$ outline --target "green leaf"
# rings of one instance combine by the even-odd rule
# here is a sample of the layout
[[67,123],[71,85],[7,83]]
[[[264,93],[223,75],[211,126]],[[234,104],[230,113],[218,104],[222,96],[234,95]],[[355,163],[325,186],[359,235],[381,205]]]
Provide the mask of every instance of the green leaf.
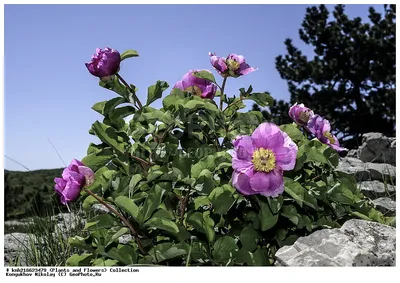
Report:
[[224,167],[230,167],[231,165],[231,156],[226,152],[218,152],[215,154],[209,155],[203,158],[198,162],[192,166],[191,171],[191,177],[196,178],[198,178],[203,170],[207,169],[211,172],[215,172],[213,171],[221,169]]
[[293,223],[297,226],[299,223],[299,219],[297,211],[295,206],[290,204],[291,205],[283,205],[281,212],[281,214],[282,216],[287,218]]
[[204,169],[204,170],[200,172],[199,176],[195,182],[196,182],[196,184],[194,188],[197,192],[198,194],[203,195],[209,195],[211,192],[215,187],[215,183],[213,179],[212,173],[207,169]]
[[303,205],[303,203],[312,208],[318,210],[318,205],[317,200],[313,195],[309,194],[307,190],[299,183],[289,178],[285,177],[284,178],[285,188],[285,192],[292,196],[299,205],[301,208]]
[[207,255],[207,250],[203,243],[195,241],[192,245],[192,249],[190,255],[191,262],[192,261],[203,262],[209,258],[208,253]]
[[131,265],[137,262],[137,255],[134,248],[131,246],[126,245],[122,245],[118,248],[114,248],[116,247],[111,248],[107,253],[109,257],[118,261],[124,265]]
[[283,132],[287,133],[292,140],[297,141],[301,141],[305,139],[304,135],[298,128],[298,127],[292,124],[284,124],[279,127]]
[[130,215],[136,219],[137,219],[139,211],[139,209],[137,205],[133,202],[133,200],[125,196],[117,196],[114,201],[117,206]]
[[107,102],[107,100],[99,102],[98,102],[93,105],[92,108],[94,111],[98,112],[98,113],[103,115],[104,113],[104,109],[105,105]]
[[135,50],[130,49],[125,51],[121,54],[121,61],[122,61],[128,58],[134,57],[138,57],[139,55],[137,51]]
[[339,153],[338,155],[337,151],[330,147],[329,147],[324,150],[323,154],[333,167],[337,167],[339,163]]
[[288,236],[285,240],[279,241],[281,240],[277,240],[277,241],[279,245],[279,247],[282,247],[288,245],[293,245],[295,242],[299,237],[299,235],[292,235]]
[[238,250],[238,248],[233,238],[228,236],[223,236],[216,241],[213,246],[213,250],[212,254],[214,259],[219,262],[225,264],[229,261],[229,260],[234,258],[236,253]]
[[76,236],[68,238],[68,245],[70,245],[70,247],[74,247],[79,249],[89,251],[93,250],[93,248],[91,244],[91,240],[87,241],[88,240],[90,236],[85,237],[85,238],[79,236]]
[[228,107],[223,111],[226,116],[231,116],[237,113],[238,110],[241,109],[245,108],[246,106],[244,103],[242,98],[235,98],[229,105],[229,107]]
[[97,199],[96,199],[92,196],[90,195],[86,197],[82,204],[82,208],[86,211],[90,210],[93,204],[98,203]]
[[307,159],[305,162],[311,162],[309,161],[319,162],[325,164],[330,164],[327,159],[327,158],[324,154],[324,152],[327,148],[328,146],[323,144],[318,140],[313,140],[308,143],[308,145],[301,146],[305,148],[301,149],[306,153]]
[[207,196],[199,196],[195,198],[194,199],[195,210],[197,210],[201,207],[205,206],[209,206],[210,205],[210,201]]
[[217,115],[217,112],[219,112],[218,108],[215,103],[212,103],[197,96],[193,96],[190,100],[183,105],[185,112],[182,114],[186,117],[189,113],[192,113],[198,111],[199,109],[203,109],[207,110],[210,114]]
[[182,150],[179,150],[179,151],[172,162],[172,166],[177,168],[183,173],[184,177],[188,176],[190,173],[192,165],[192,159],[189,155],[185,154],[184,153]]
[[177,234],[179,233],[179,229],[175,222],[172,221],[166,218],[156,217],[153,216],[153,217],[147,220],[144,225],[153,228],[155,228],[167,231],[171,233]]
[[243,249],[245,249],[249,251],[254,251],[257,247],[257,239],[260,238],[260,234],[255,230],[253,229],[251,225],[249,225],[243,229],[240,235],[240,241],[242,245]]
[[216,83],[215,78],[213,74],[207,71],[203,70],[204,71],[198,71],[193,73],[193,75],[199,78],[201,78],[205,79],[214,83]]
[[114,154],[111,148],[107,147],[100,150],[95,153],[89,154],[82,159],[82,163],[86,166],[90,168],[94,171],[95,171],[104,166],[114,157]]
[[123,103],[130,102],[123,97],[116,97],[106,101],[106,102],[102,111],[102,114],[106,117],[110,117],[113,112],[116,108],[117,106]]
[[261,223],[261,229],[262,231],[266,231],[274,227],[278,220],[279,215],[278,214],[274,215],[271,210],[268,203],[263,200],[266,198],[259,199],[261,198],[257,198],[257,200],[260,206],[260,210],[258,215]]
[[121,136],[117,135],[116,130],[111,127],[99,122],[100,121],[96,121],[92,126],[92,127],[96,134],[100,139],[102,141],[107,144],[119,153],[119,154],[124,155],[125,153],[125,148],[127,144]]
[[231,186],[227,185],[223,185],[222,187],[218,187],[216,188],[210,193],[209,198],[211,202],[213,205],[213,210],[215,213],[223,215],[224,214],[231,208],[235,201],[233,194],[235,191]]
[[97,258],[93,263],[92,265],[95,266],[101,266],[105,267],[112,266],[118,266],[118,262],[117,260],[113,260],[109,259],[105,260],[104,258]]
[[99,83],[100,86],[113,91],[122,96],[123,97],[128,97],[130,93],[129,89],[126,86],[121,83],[117,77],[118,76],[113,76],[113,78],[111,80],[105,81],[100,80]]
[[105,166],[103,167],[102,167],[95,172],[95,180],[93,184],[87,187],[87,189],[93,192],[97,192],[101,187],[105,192],[105,187],[107,183],[111,180],[116,172],[115,170],[112,170]]
[[112,121],[116,121],[127,117],[128,116],[136,113],[136,109],[132,106],[129,105],[125,106],[124,106],[116,108],[110,113],[110,118]]
[[113,234],[109,240],[106,245],[106,247],[110,244],[114,242],[114,241],[118,239],[122,236],[129,232],[129,229],[126,227],[122,227],[122,228],[117,231],[117,232]]
[[143,180],[143,175],[141,174],[136,174],[134,175],[133,175],[129,183],[129,194],[130,196],[134,194],[134,193],[140,188],[137,186],[141,180]]
[[278,198],[268,198],[268,203],[270,207],[271,211],[273,214],[277,214],[281,208],[282,206],[283,201],[283,197],[281,196],[276,197]]
[[271,106],[273,105],[273,101],[274,101],[272,97],[268,92],[263,92],[265,93],[253,93],[246,97],[246,99],[248,99],[252,100],[262,107]]
[[81,255],[75,254],[74,254],[70,257],[67,259],[66,264],[68,266],[91,266],[91,264],[90,263],[94,256],[93,254],[89,253],[85,253]]
[[157,81],[155,85],[150,86],[148,89],[148,96],[146,105],[148,106],[149,105],[156,100],[162,97],[162,93],[169,87],[169,84],[167,82],[163,81]]
[[349,205],[354,204],[357,199],[356,197],[349,188],[348,188],[346,183],[342,182],[337,182],[332,188],[328,189],[327,194],[328,198],[332,200],[340,203]]
[[[155,262],[157,263],[170,259],[183,256],[187,254],[186,250],[176,245],[171,246],[169,243],[164,243],[166,244],[159,244],[149,251],[149,254],[153,255],[153,258],[155,258]],[[165,248],[169,246],[170,246],[169,248]]]
[[189,215],[188,216],[186,221],[191,225],[198,231],[205,234],[207,238],[210,243],[214,242],[215,239],[214,222],[210,216],[210,211],[206,211],[202,213],[200,212],[195,212]]
[[172,89],[171,94],[166,96],[163,100],[163,107],[166,109],[176,110],[179,109],[179,105],[180,105],[183,103],[185,96],[184,92],[182,90],[178,89]]
[[157,184],[153,189],[148,192],[148,195],[144,203],[143,208],[141,208],[139,212],[138,219],[139,224],[142,224],[150,218],[152,214],[158,207],[161,204],[163,195],[165,191],[161,186]]
[[108,214],[102,214],[97,216],[96,216],[88,221],[83,229],[89,231],[104,229],[107,229],[115,226],[116,220],[112,215]]
[[247,250],[242,248],[237,254],[237,258],[236,262],[243,262],[250,266],[264,266],[268,265],[267,259],[262,250],[259,248],[253,253]]

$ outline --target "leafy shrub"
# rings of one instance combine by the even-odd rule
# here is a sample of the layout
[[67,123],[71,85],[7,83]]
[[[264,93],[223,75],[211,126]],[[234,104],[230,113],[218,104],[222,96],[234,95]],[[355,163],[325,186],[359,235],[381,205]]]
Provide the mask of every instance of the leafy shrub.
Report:
[[[69,244],[83,251],[67,259],[67,265],[132,265],[141,264],[179,266],[273,265],[275,252],[282,246],[292,244],[298,237],[307,235],[318,229],[340,227],[346,220],[356,217],[389,224],[394,219],[385,217],[373,208],[357,188],[355,179],[351,176],[335,170],[340,158],[334,149],[316,139],[309,140],[306,133],[295,123],[280,125],[280,129],[288,135],[298,147],[294,170],[283,172],[284,192],[275,198],[257,194],[246,196],[239,193],[232,184],[232,160],[233,140],[240,135],[250,135],[262,122],[262,115],[259,111],[238,112],[245,107],[243,100],[251,100],[263,107],[272,103],[272,97],[267,93],[254,93],[251,85],[247,90],[241,87],[239,97],[227,97],[224,93],[225,84],[229,76],[217,61],[211,61],[223,78],[222,86],[216,94],[220,99],[220,106],[211,98],[203,98],[195,87],[182,90],[176,87],[167,95],[162,95],[169,86],[166,81],[158,81],[148,88],[147,101],[144,105],[138,101],[135,86],[126,83],[118,73],[100,79],[100,86],[115,92],[120,96],[97,103],[91,108],[103,116],[103,120],[94,122],[89,133],[98,137],[102,143],[90,144],[82,163],[94,171],[94,183],[82,190],[80,199],[84,209],[90,210],[93,205],[102,202],[111,211],[88,220],[84,229],[90,233],[85,237],[70,237]],[[208,71],[196,71],[194,76],[216,83],[214,76]],[[121,54],[121,61],[138,55],[136,51],[129,50]],[[155,101],[162,98],[162,109],[156,109],[150,106]],[[134,237],[129,241],[120,242],[119,238],[130,233]],[[229,68],[235,67],[234,62],[230,62]]]

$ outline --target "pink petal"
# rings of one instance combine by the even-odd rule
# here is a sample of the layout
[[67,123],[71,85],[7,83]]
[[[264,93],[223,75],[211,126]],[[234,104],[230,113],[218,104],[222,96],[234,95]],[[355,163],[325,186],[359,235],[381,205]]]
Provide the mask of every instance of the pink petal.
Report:
[[232,183],[235,189],[236,188],[241,194],[246,195],[252,195],[257,193],[253,191],[250,186],[250,181],[252,176],[252,172],[248,172],[245,174],[234,171],[232,175]]
[[263,191],[268,190],[268,189],[270,185],[270,181],[268,175],[270,174],[263,172],[256,172],[255,171],[254,176],[250,181],[250,185],[252,190],[256,191],[258,193]]
[[281,169],[287,171],[287,170],[291,170],[295,167],[298,148],[297,146],[290,138],[286,133],[282,132],[284,139],[284,146],[279,148],[275,148],[274,153],[275,153],[276,161],[276,165]]
[[254,145],[258,148],[272,149],[278,146],[282,146],[284,142],[284,139],[282,135],[282,132],[278,126],[272,123],[262,123],[261,125],[256,128],[251,137],[252,137]]
[[253,143],[253,139],[249,136],[239,136],[233,141],[233,145],[234,145],[237,158],[242,159],[248,160],[252,160],[252,155],[255,149],[255,147]]
[[252,189],[258,192],[263,195],[268,196],[275,196],[283,192],[282,190],[283,182],[283,172],[279,170],[274,170],[268,173],[258,172],[257,172],[251,180],[250,183]]
[[86,184],[84,185],[89,186],[94,182],[95,177],[94,174],[94,173],[89,167],[83,166],[79,166],[78,168],[78,172],[83,175],[84,175]]

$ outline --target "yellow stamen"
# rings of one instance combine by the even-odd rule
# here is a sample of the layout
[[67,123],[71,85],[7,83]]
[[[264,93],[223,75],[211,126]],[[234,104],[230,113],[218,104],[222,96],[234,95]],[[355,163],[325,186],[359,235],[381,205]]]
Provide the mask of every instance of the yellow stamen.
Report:
[[234,60],[230,59],[228,59],[227,62],[228,65],[231,70],[236,70],[240,68],[240,63]]
[[299,115],[299,120],[304,123],[307,123],[309,121],[310,115],[308,111],[301,111]]
[[332,134],[329,132],[324,132],[323,135],[325,137],[330,141],[330,144],[334,144],[335,143],[335,139],[334,139]]
[[276,163],[276,159],[274,154],[271,150],[262,148],[255,150],[252,157],[252,162],[254,165],[254,169],[257,171],[269,172],[275,169]]
[[201,96],[202,92],[202,91],[199,87],[195,86],[191,86],[187,88],[186,87],[185,91],[188,92],[192,93],[194,95]]

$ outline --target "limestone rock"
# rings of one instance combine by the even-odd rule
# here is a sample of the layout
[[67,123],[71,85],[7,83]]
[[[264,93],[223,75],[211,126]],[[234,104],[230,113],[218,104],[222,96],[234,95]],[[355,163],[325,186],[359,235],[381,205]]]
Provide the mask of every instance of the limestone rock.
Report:
[[363,144],[359,147],[358,151],[358,155],[361,160],[365,162],[388,163],[392,165],[396,165],[396,142],[395,138],[389,138],[380,133],[367,133],[363,135]]
[[292,246],[285,246],[278,250],[276,254],[276,265],[291,266],[395,266],[396,248],[396,228],[374,222],[356,219],[348,220],[341,228],[319,230],[306,237],[301,237]]
[[357,181],[378,180],[390,182],[394,182],[396,176],[395,167],[389,164],[385,163],[378,164],[369,162],[365,163],[361,160],[356,158],[350,157],[345,157],[340,160],[338,166],[336,170],[351,174],[355,177]]
[[391,199],[387,197],[382,197],[372,201],[376,208],[378,210],[384,214],[386,216],[393,216],[395,215],[396,207],[396,202]]
[[95,214],[104,214],[109,212],[109,209],[105,206],[102,204],[98,203],[93,205],[92,204],[92,209]]
[[22,233],[13,233],[9,234],[5,234],[4,237],[4,261],[6,266],[10,265],[19,256],[20,256],[21,264],[22,266],[26,265],[23,254],[24,250],[24,249],[29,248],[30,244],[30,240],[33,236],[33,235]]
[[346,157],[359,158],[359,154],[357,149],[352,149],[350,150],[349,150],[346,156]]
[[365,167],[369,172],[372,180],[378,180],[390,182],[394,182],[396,177],[396,174],[395,167],[389,164],[385,163],[380,163],[380,164],[368,162],[366,164],[365,162]]
[[118,239],[120,244],[126,244],[131,241],[134,241],[134,237],[130,234],[126,234],[122,236]]
[[377,181],[362,181],[364,182],[360,182],[360,191],[367,197],[371,199],[376,199],[382,197],[386,197],[391,195],[395,195],[396,189],[393,185],[387,184],[385,185],[384,183]]
[[348,174],[352,174],[356,179],[358,181],[363,181],[370,180],[370,173],[366,168],[365,163],[363,162],[359,159],[351,157],[346,157],[340,160],[338,165],[337,170],[340,171],[344,172]]
[[82,216],[72,213],[60,213],[60,214],[53,216],[52,215],[52,220],[57,222],[55,229],[57,229],[60,231],[64,232],[73,230],[78,229],[78,227],[84,224],[85,222],[84,218]]

